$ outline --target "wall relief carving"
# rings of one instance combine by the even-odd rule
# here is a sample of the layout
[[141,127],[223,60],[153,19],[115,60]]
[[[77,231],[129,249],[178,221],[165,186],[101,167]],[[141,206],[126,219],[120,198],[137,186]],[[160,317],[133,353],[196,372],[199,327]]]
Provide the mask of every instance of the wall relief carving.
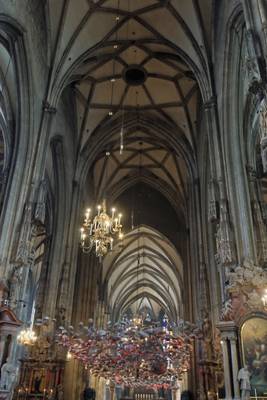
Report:
[[262,301],[262,294],[267,285],[267,270],[255,265],[251,260],[244,260],[242,266],[238,265],[237,267],[226,274],[227,277],[226,290],[228,297],[223,306],[221,312],[220,320],[234,320],[239,318],[243,315],[250,311],[264,311],[264,305]]

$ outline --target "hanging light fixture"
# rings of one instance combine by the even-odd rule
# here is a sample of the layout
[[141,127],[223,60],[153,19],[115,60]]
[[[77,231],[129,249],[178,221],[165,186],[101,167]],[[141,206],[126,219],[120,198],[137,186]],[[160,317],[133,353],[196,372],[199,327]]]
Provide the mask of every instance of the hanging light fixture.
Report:
[[118,239],[122,240],[123,237],[121,219],[123,214],[116,214],[116,209],[112,207],[112,214],[110,217],[107,213],[106,208],[106,202],[107,201],[103,200],[102,204],[97,206],[97,215],[92,218],[91,215],[91,209],[87,209],[83,225],[81,229],[81,246],[84,253],[89,253],[94,247],[97,256],[102,257],[106,255],[108,251],[113,249],[114,236],[117,235]]
[[[91,210],[89,207],[86,211],[84,220],[83,224],[81,228],[81,248],[84,253],[89,253],[93,249],[95,249],[96,256],[101,258],[106,255],[109,251],[113,249],[114,237],[121,241],[123,238],[121,218],[122,220],[122,213],[117,213],[115,208],[111,208],[111,216],[107,214],[106,201],[104,197],[103,203],[97,206],[97,214],[93,217],[91,214]],[[107,152],[106,155],[107,157],[111,154]],[[105,189],[106,182],[105,181],[104,188]]]
[[33,331],[32,327],[31,327],[21,331],[17,338],[18,343],[25,346],[32,346],[36,343],[37,339],[36,333]]

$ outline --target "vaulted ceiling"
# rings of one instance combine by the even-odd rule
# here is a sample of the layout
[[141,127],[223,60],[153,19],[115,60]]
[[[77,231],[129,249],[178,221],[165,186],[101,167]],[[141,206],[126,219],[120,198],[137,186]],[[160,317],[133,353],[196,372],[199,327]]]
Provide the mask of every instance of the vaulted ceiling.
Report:
[[[48,0],[47,4],[53,65],[51,92],[60,94],[66,88],[71,95],[74,106],[73,117],[76,123],[77,153],[77,179],[90,174],[95,200],[100,200],[106,193],[111,201],[115,200],[131,186],[141,182],[162,193],[176,212],[186,231],[186,221],[188,214],[188,186],[197,176],[197,149],[200,135],[198,123],[202,100],[206,95],[211,81],[209,76],[212,8],[212,0],[78,0],[74,1],[58,0]],[[104,260],[105,280],[108,276],[108,300],[116,316],[134,304],[144,303],[160,307],[174,317],[181,313],[182,305],[181,285],[183,272],[182,262],[178,253],[167,255],[172,245],[165,236],[148,229],[129,232],[124,241],[124,249],[119,248]],[[146,253],[142,257],[143,278],[135,285],[136,263],[140,250]]]
[[[95,130],[109,118],[109,113],[133,111],[139,108],[178,126],[192,147],[194,147],[197,134],[195,126],[199,93],[198,87],[208,80],[209,48],[211,25],[211,0],[134,0],[79,0],[75,1],[49,0],[48,5],[49,24],[52,46],[54,50],[54,87],[62,88],[73,82],[76,97],[78,132],[81,149]],[[128,67],[134,65],[144,72],[144,77],[139,85],[131,85],[127,77]]]
[[183,267],[182,262],[175,248],[163,235],[151,228],[145,226],[141,226],[128,233],[124,240],[122,249],[120,248],[121,244],[117,244],[113,252],[109,253],[106,257],[103,264],[103,281],[107,283],[107,297],[108,303],[112,312],[112,316],[115,320],[122,315],[130,308],[134,313],[143,304],[151,307],[153,316],[157,317],[160,310],[164,310],[173,321],[183,314],[182,299],[183,275]]

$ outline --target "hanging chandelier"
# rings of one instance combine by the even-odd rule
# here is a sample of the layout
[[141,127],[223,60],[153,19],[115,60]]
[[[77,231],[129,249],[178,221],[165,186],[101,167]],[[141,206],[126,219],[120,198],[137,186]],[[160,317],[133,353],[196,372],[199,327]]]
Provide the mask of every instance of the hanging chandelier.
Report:
[[36,342],[37,338],[36,333],[31,329],[33,328],[28,328],[21,331],[17,338],[18,343],[25,346],[33,346]]
[[87,209],[82,227],[81,228],[81,248],[84,253],[89,253],[94,247],[97,256],[101,258],[106,255],[108,251],[113,249],[114,238],[123,239],[122,226],[121,222],[122,214],[117,214],[115,208],[112,208],[111,212],[112,212],[111,216],[108,215],[106,209],[106,204],[105,199],[102,204],[97,206],[97,213],[93,218],[91,215],[91,209]]

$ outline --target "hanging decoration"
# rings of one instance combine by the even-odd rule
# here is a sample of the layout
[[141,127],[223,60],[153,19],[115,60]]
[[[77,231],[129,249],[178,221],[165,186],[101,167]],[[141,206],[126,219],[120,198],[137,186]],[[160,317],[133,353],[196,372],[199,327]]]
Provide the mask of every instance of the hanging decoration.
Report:
[[196,327],[189,323],[180,324],[170,327],[136,325],[131,321],[124,321],[110,326],[106,330],[97,330],[91,324],[84,326],[81,322],[77,331],[71,326],[67,329],[61,327],[57,337],[58,343],[67,349],[72,356],[83,363],[86,369],[90,369],[90,373],[104,378],[119,381],[126,385],[135,387],[140,386],[150,387],[164,384],[171,385],[172,381],[177,378],[181,379],[183,374],[190,368],[190,362],[192,350],[192,345],[195,335],[193,331]]

